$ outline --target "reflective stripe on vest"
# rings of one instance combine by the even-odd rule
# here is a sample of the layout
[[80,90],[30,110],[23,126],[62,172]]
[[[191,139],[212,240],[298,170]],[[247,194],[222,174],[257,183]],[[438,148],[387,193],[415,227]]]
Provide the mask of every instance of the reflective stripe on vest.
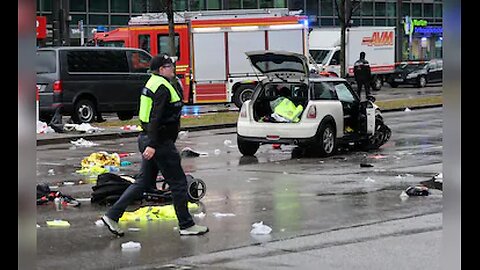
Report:
[[298,122],[300,119],[298,117],[301,113],[303,111],[303,107],[302,105],[294,106],[296,105],[287,98],[283,98],[283,100],[275,107],[274,112],[275,113],[292,122]]
[[163,85],[169,90],[171,98],[170,99],[170,103],[174,103],[180,101],[180,98],[176,91],[170,83],[164,78],[158,75],[153,74],[147,82],[143,91],[140,97],[139,120],[145,123],[149,122],[150,115],[153,103],[153,96],[159,87]]

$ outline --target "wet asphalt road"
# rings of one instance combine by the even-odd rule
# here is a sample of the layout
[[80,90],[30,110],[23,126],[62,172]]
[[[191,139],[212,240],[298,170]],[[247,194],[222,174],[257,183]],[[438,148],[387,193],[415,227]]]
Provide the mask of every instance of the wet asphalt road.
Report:
[[[184,263],[191,264],[193,269],[275,269],[288,266],[288,262],[276,265],[272,262],[254,264],[235,259],[236,254],[228,258],[206,259],[217,251],[226,250],[244,252],[261,244],[282,245],[281,239],[296,239],[300,236],[311,237],[318,235],[325,237],[337,231],[352,230],[379,223],[435,217],[436,222],[426,221],[419,224],[434,224],[410,230],[404,237],[405,242],[380,237],[379,247],[370,242],[356,249],[368,254],[371,249],[382,253],[381,246],[392,241],[412,261],[412,265],[420,266],[422,253],[409,254],[411,241],[417,237],[428,247],[431,258],[424,269],[435,269],[439,256],[441,228],[442,192],[434,189],[429,197],[413,197],[403,202],[399,196],[406,187],[429,179],[442,170],[442,108],[384,114],[386,122],[392,130],[392,139],[378,150],[371,152],[342,152],[331,158],[292,157],[292,147],[273,148],[267,145],[261,147],[255,158],[242,158],[235,145],[235,129],[227,129],[189,133],[188,137],[177,142],[179,150],[186,146],[202,152],[208,152],[208,157],[182,159],[185,171],[207,182],[207,194],[198,210],[206,213],[205,218],[196,218],[197,223],[208,225],[212,232],[200,237],[180,237],[175,229],[176,221],[160,221],[145,223],[123,223],[122,228],[141,228],[136,232],[128,231],[124,238],[115,238],[103,227],[95,227],[95,222],[107,209],[102,206],[95,206],[86,201],[78,208],[67,207],[63,212],[56,212],[53,205],[37,206],[37,222],[41,227],[37,229],[37,269],[113,269],[133,267],[144,269],[172,269]],[[78,198],[89,198],[92,183],[73,172],[80,167],[80,159],[96,151],[137,153],[135,138],[98,142],[100,146],[74,149],[66,144],[40,146],[37,150],[37,181],[58,184],[60,191]],[[252,223],[262,221],[273,229],[270,235],[253,237],[250,233]],[[139,154],[125,158],[134,164],[121,169],[121,173],[132,174],[138,172]],[[45,220],[66,219],[71,223],[70,228],[46,228]],[[136,251],[121,251],[121,244],[129,241],[141,242],[142,248]],[[338,255],[345,251],[327,248],[324,257],[341,259]],[[354,256],[343,258],[345,264],[334,269],[349,269],[348,260],[363,262]],[[290,260],[291,265],[304,265],[304,269],[314,269],[303,261],[295,264],[295,257]],[[257,251],[250,257],[277,258]],[[326,246],[340,246],[341,238],[334,238]],[[236,214],[234,217],[214,217],[215,212]],[[374,233],[367,233],[362,239],[378,238]],[[375,167],[361,168],[359,163],[371,163]],[[382,269],[380,261],[378,266],[358,269]],[[63,181],[74,182],[74,185],[61,185]],[[230,140],[232,145],[224,145],[225,140]],[[328,264],[328,258],[319,260]],[[393,224],[392,228],[405,225]],[[54,176],[48,173],[53,168]],[[362,242],[356,239],[348,241]]]

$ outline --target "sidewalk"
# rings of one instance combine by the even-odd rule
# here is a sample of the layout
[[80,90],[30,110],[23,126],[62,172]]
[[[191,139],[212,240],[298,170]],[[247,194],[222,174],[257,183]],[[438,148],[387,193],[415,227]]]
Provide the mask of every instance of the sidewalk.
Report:
[[[75,132],[57,133],[37,134],[37,146],[53,144],[68,143],[73,140],[83,138],[86,140],[108,140],[121,138],[136,137],[139,133],[139,131],[127,131],[123,130],[119,127],[107,127],[102,131],[88,134],[86,133]],[[386,109],[382,109],[382,112],[399,111],[403,111],[407,107],[411,110],[436,107],[441,107],[442,105],[437,102],[427,103],[425,104],[408,106],[408,104],[416,104],[416,101],[420,100],[424,97],[412,98],[403,98],[399,96],[392,98],[390,96],[380,95],[376,103],[385,103],[399,101],[403,101],[407,102],[407,106],[400,104],[398,107]],[[182,127],[181,129],[187,131],[196,131],[216,129],[236,127],[236,123],[228,123],[226,124]],[[440,97],[442,95],[434,95]]]

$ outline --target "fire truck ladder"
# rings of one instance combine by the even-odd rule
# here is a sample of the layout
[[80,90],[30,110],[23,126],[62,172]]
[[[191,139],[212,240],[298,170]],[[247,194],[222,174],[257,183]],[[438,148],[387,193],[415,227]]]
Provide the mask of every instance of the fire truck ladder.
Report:
[[[244,18],[254,18],[277,17],[299,15],[302,11],[290,11],[286,8],[274,8],[272,9],[262,9],[240,10],[220,10],[200,11],[178,12],[174,13],[174,19],[175,23],[183,23],[187,20],[193,19],[198,20],[221,19]],[[128,24],[131,25],[144,25],[163,24],[167,24],[168,21],[166,13],[145,13],[140,16],[132,17]]]

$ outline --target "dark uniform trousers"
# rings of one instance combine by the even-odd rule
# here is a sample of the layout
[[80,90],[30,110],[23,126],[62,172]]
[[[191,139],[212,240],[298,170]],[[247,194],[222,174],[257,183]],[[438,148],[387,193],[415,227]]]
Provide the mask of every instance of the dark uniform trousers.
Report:
[[366,96],[370,96],[370,82],[368,81],[356,81],[357,85],[357,92],[360,99],[361,99],[361,94],[362,88],[365,88],[365,92]]
[[[155,154],[153,158],[149,160],[142,158],[141,170],[139,176],[133,184],[129,186],[119,199],[107,212],[107,216],[117,221],[131,202],[136,199],[140,198],[143,192],[155,185],[156,179],[159,171],[161,172],[172,193],[174,207],[179,223],[179,228],[184,229],[192,226],[195,224],[187,208],[188,199],[187,190],[187,182],[185,174],[181,165],[181,156],[176,148],[173,140],[168,139],[160,142],[160,145],[155,148]],[[149,142],[148,135],[142,132],[138,137],[138,144],[139,150],[142,154]]]

